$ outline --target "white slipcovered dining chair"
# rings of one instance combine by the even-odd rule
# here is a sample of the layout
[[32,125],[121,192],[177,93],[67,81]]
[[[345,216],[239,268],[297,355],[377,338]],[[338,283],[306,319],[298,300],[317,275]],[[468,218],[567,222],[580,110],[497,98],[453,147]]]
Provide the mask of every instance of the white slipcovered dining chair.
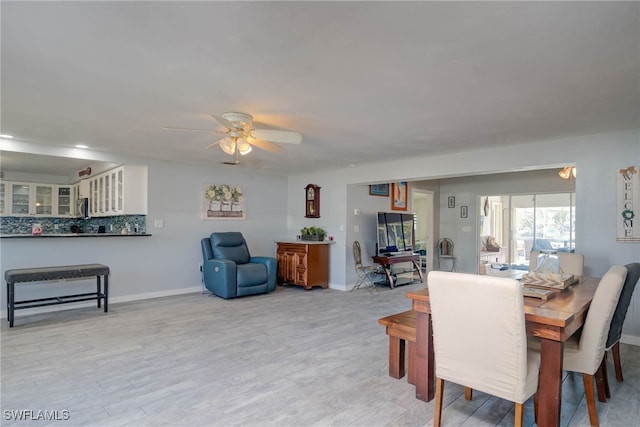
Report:
[[431,271],[427,277],[432,317],[435,363],[436,389],[434,419],[434,426],[440,426],[443,401],[444,381],[450,381],[465,386],[465,397],[470,398],[470,390],[475,389],[515,403],[515,426],[522,426],[523,412],[523,403],[537,391],[540,356],[539,352],[527,348],[522,287],[515,279],[449,272]]
[[351,291],[357,289],[362,285],[366,286],[371,294],[371,288],[378,290],[375,284],[375,277],[377,273],[378,267],[373,265],[368,265],[366,266],[362,264],[361,249],[360,243],[357,240],[353,242],[352,248],[356,273],[358,278]]
[[[594,391],[594,378],[599,385],[598,394],[601,401],[605,401],[603,369],[602,368],[605,349],[605,345],[614,311],[618,303],[620,295],[627,272],[627,268],[623,266],[612,266],[602,278],[599,283],[589,308],[582,331],[579,337],[573,336],[564,343],[563,370],[568,371],[582,373],[588,412],[591,426],[599,426]],[[529,348],[539,349],[540,342],[536,339],[529,339]]]
[[[557,252],[558,259],[563,273],[571,274],[579,278],[583,276],[584,262],[584,256],[578,253],[564,252]],[[534,271],[537,265],[537,259],[540,254],[540,251],[532,251],[531,253],[529,265],[529,272]]]

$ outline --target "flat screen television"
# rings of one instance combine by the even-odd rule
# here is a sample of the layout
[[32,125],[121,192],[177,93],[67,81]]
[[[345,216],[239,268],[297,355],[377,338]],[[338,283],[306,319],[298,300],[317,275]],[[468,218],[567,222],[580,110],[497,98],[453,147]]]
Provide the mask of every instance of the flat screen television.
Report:
[[410,213],[382,212],[377,212],[377,242],[378,254],[395,254],[399,253],[412,252],[415,245],[414,228],[414,214]]

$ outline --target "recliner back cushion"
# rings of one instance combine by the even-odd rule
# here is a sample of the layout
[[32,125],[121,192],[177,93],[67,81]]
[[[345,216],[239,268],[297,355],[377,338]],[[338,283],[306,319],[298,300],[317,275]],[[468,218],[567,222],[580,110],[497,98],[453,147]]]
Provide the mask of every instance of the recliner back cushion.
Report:
[[240,232],[226,232],[224,233],[212,233],[210,237],[214,258],[219,259],[226,259],[231,260],[239,264],[244,264],[249,262],[250,256],[245,240]]

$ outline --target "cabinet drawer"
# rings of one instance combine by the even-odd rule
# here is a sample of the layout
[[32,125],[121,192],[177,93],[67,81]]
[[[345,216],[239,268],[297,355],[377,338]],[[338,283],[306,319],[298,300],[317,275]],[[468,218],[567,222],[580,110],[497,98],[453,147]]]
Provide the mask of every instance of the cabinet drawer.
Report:
[[296,267],[299,269],[306,269],[307,265],[307,254],[305,253],[298,253],[296,257]]
[[296,272],[295,282],[297,285],[301,285],[306,286],[307,284],[307,273],[306,269],[297,269]]
[[304,244],[286,243],[278,243],[278,252],[282,251],[286,252],[307,253],[308,247],[309,246]]

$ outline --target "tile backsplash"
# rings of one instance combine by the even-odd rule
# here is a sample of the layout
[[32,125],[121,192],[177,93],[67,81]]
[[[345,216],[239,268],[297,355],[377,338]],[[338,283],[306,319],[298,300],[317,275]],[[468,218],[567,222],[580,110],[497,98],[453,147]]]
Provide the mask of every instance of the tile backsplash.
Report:
[[[76,226],[84,233],[98,233],[99,227],[104,226],[105,233],[119,234],[123,228],[128,228],[130,234],[146,234],[146,215],[124,215],[120,216],[100,217],[85,219],[63,217],[41,217],[19,216],[0,216],[0,234],[31,234],[33,224],[40,224],[43,234],[67,234],[71,233],[71,227]],[[136,233],[136,225],[138,230]]]

